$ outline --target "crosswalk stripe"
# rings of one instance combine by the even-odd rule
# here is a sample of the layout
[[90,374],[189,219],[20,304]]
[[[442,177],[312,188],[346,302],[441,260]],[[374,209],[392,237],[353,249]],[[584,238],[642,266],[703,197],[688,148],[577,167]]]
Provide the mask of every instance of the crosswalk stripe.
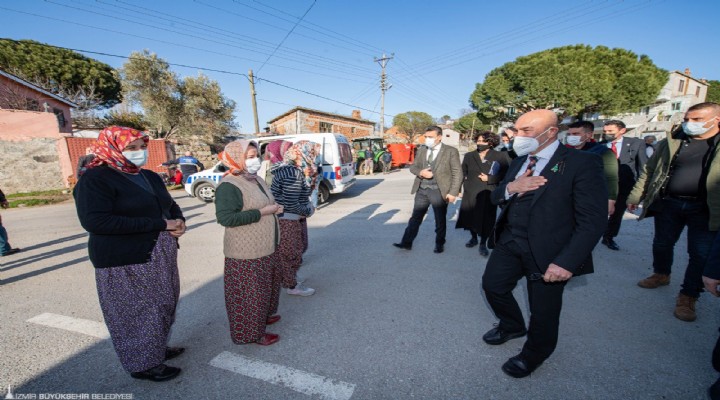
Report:
[[109,333],[104,323],[95,321],[71,317],[50,313],[44,313],[27,320],[27,322],[59,329],[75,332],[102,339],[109,339]]
[[283,366],[253,359],[226,351],[220,354],[210,361],[210,365],[215,367],[288,388],[307,395],[318,396],[323,399],[332,400],[348,400],[353,394],[355,388],[354,384],[333,380],[322,376]]

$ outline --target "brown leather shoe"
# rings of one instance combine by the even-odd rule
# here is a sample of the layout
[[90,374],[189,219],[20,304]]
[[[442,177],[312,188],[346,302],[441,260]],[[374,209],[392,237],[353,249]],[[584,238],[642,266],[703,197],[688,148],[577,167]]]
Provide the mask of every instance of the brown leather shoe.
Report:
[[697,302],[697,298],[690,297],[682,293],[678,295],[676,306],[674,312],[674,316],[682,321],[691,322],[696,320],[695,303]]
[[670,283],[670,275],[654,273],[652,275],[638,282],[638,286],[643,288],[652,289],[667,285]]

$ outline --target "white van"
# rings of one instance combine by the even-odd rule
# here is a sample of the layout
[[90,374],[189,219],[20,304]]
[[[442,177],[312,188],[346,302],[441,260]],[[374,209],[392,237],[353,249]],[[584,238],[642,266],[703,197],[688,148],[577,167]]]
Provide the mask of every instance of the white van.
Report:
[[[332,133],[310,133],[308,134],[295,134],[259,137],[250,139],[258,144],[261,154],[265,154],[265,147],[271,142],[277,140],[284,140],[295,142],[306,140],[317,143],[322,144],[322,180],[319,184],[318,191],[318,202],[321,204],[327,201],[330,195],[344,192],[356,182],[350,143],[342,134]],[[214,201],[215,188],[219,183],[225,171],[223,164],[219,163],[212,168],[190,175],[186,181],[185,188],[187,193],[203,201],[210,202]]]

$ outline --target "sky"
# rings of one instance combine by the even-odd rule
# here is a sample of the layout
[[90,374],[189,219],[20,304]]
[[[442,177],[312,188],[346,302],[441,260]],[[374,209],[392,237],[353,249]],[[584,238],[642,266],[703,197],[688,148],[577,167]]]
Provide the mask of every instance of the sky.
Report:
[[301,106],[349,116],[355,108],[360,110],[364,119],[380,122],[380,65],[374,60],[385,55],[394,57],[387,62],[388,83],[392,86],[385,95],[385,126],[390,126],[394,115],[409,111],[423,111],[437,118],[447,115],[456,118],[469,109],[469,95],[491,70],[520,57],[551,48],[579,44],[627,49],[650,57],[658,67],[668,70],[690,69],[693,77],[720,80],[720,46],[715,20],[720,10],[720,0],[623,0],[468,1],[388,0],[383,1],[305,0],[0,0],[0,38],[29,39],[57,46],[86,51],[82,53],[119,69],[131,53],[146,49],[174,65],[171,69],[181,77],[204,74],[219,82],[224,95],[236,102],[235,120],[241,133],[255,132],[247,72],[252,69],[256,78],[257,101],[260,129],[266,126],[268,121],[294,107]]

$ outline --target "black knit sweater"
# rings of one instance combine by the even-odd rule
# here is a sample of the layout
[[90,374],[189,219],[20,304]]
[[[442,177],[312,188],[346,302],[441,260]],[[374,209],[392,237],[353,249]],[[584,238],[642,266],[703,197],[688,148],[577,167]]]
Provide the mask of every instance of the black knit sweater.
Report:
[[184,219],[181,210],[171,197],[159,176],[152,171],[141,170],[142,175],[146,177],[155,194],[135,183],[121,173],[105,166],[88,169],[79,180],[73,192],[78,216],[82,227],[90,233],[88,245],[89,257],[95,268],[102,268],[144,263],[150,261],[151,254],[160,232],[166,229],[165,219]]

